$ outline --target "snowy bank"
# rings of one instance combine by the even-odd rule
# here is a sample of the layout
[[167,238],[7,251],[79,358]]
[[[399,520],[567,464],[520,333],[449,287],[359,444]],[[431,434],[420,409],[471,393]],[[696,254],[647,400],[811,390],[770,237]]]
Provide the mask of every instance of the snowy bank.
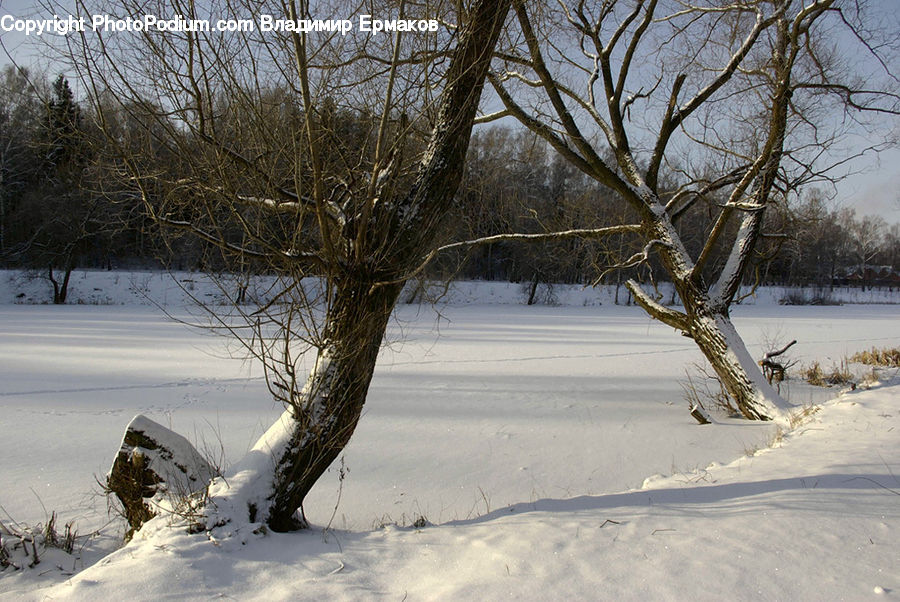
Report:
[[[331,471],[312,491],[305,510],[315,528],[305,533],[256,537],[220,545],[157,525],[136,542],[101,561],[121,540],[121,530],[107,524],[105,499],[91,496],[95,475],[105,475],[128,421],[138,412],[183,435],[230,468],[280,415],[255,367],[231,355],[226,340],[166,319],[156,307],[0,305],[0,505],[17,520],[33,525],[57,510],[60,525],[74,519],[82,535],[100,529],[75,559],[51,552],[34,570],[0,572],[0,599],[37,599],[45,596],[78,599],[233,596],[237,598],[366,599],[524,598],[601,597],[607,598],[850,599],[897,590],[896,567],[897,486],[896,391],[891,388],[851,395],[828,407],[780,448],[731,464],[734,458],[764,447],[774,437],[773,425],[723,419],[716,425],[698,426],[689,415],[679,387],[686,367],[701,358],[695,345],[633,307],[534,306],[479,304],[440,306],[403,305],[395,312],[372,384],[365,414],[344,456],[348,472]],[[829,365],[856,351],[900,342],[900,306],[793,307],[761,305],[737,308],[735,323],[757,358],[774,335],[798,339],[791,357]],[[837,396],[838,389],[814,389],[789,379],[781,387],[796,404]],[[804,441],[819,441],[809,452],[792,451]],[[421,518],[437,527],[408,528]]]
[[592,599],[655,600],[860,600],[877,593],[893,596],[900,591],[900,537],[900,479],[900,385],[847,395],[827,405],[809,422],[770,448],[730,463],[667,478],[649,479],[643,488],[616,494],[530,500],[500,508],[476,518],[420,528],[388,526],[367,532],[332,530],[260,536],[243,545],[222,545],[166,527],[144,533],[131,544],[64,583],[46,590],[6,592],[22,599],[197,599],[201,598],[339,600],[378,599],[437,600]]
[[[68,303],[75,305],[158,305],[166,307],[180,307],[198,302],[215,306],[226,304],[245,286],[247,299],[267,302],[272,298],[274,278],[268,277],[254,277],[244,281],[229,275],[216,282],[204,273],[184,272],[145,272],[78,270],[72,273]],[[738,297],[741,305],[775,305],[900,304],[900,289],[863,289],[847,287],[824,288],[776,287],[766,286],[755,289],[744,287]],[[405,301],[459,305],[484,304],[525,304],[529,296],[531,284],[484,281],[456,281],[448,284],[436,283],[418,291],[418,283],[410,283],[401,298]],[[595,288],[569,284],[540,284],[535,297],[536,304],[544,305],[581,307],[633,303],[625,286],[606,285]],[[52,284],[40,274],[13,270],[0,270],[0,304],[45,304],[53,302]],[[661,283],[657,289],[661,300],[665,304],[677,303],[669,283]]]

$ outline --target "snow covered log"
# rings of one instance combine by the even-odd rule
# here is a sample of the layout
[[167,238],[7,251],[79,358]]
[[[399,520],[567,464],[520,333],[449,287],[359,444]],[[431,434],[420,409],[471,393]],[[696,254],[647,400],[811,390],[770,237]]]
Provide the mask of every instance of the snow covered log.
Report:
[[142,415],[136,415],[128,425],[120,447],[107,477],[107,490],[115,494],[123,504],[126,519],[129,525],[126,540],[145,523],[158,513],[160,501],[167,498],[176,502],[204,489],[218,472],[194,447],[186,438]]

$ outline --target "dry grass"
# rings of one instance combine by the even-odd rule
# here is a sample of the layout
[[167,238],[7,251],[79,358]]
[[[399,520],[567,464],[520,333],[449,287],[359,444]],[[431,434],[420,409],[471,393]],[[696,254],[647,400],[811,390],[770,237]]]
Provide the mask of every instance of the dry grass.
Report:
[[884,367],[892,367],[896,368],[900,367],[900,348],[888,348],[878,349],[873,347],[871,350],[864,351],[857,353],[850,357],[850,361],[856,362],[869,365]]
[[26,566],[32,568],[40,564],[44,552],[49,548],[57,548],[70,555],[76,554],[76,543],[79,537],[72,521],[68,522],[64,525],[64,530],[61,534],[57,528],[57,516],[54,511],[43,525],[39,524],[34,527],[20,524],[12,520],[8,523],[0,522],[0,571],[10,568],[14,570],[20,570]]
[[792,430],[803,424],[811,419],[813,415],[821,409],[820,406],[814,405],[805,405],[803,408],[796,410],[790,414],[788,421],[789,428]]
[[761,449],[772,448],[780,444],[783,440],[786,434],[812,419],[812,416],[820,410],[820,406],[814,405],[807,405],[790,413],[788,417],[787,429],[777,426],[765,445],[752,445],[744,447],[744,451],[747,456],[755,456]]
[[848,361],[844,359],[837,365],[832,365],[831,369],[827,371],[822,368],[818,361],[814,362],[801,373],[806,381],[815,386],[828,387],[836,385],[856,385],[853,373],[849,369]]

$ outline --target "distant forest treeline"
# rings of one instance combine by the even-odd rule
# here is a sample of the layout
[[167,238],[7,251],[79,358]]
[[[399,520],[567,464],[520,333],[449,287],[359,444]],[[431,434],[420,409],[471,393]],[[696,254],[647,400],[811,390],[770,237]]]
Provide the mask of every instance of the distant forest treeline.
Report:
[[[53,282],[58,302],[64,302],[68,274],[75,268],[139,268],[166,267],[182,270],[255,270],[251,261],[229,266],[218,251],[194,237],[162,232],[147,212],[142,198],[124,176],[119,157],[131,146],[153,147],[158,165],[177,163],[176,154],[155,139],[153,123],[139,105],[123,108],[101,98],[79,103],[63,76],[52,82],[7,66],[0,82],[0,267],[35,269]],[[477,130],[468,153],[465,178],[454,208],[456,214],[444,236],[448,242],[511,232],[534,233],[632,223],[631,210],[609,190],[586,177],[529,132],[497,125]],[[889,225],[879,216],[857,216],[852,209],[834,209],[821,191],[812,187],[799,195],[785,195],[766,213],[766,239],[758,248],[754,267],[747,276],[749,283],[813,286],[848,285],[897,287],[900,283],[900,224]],[[651,262],[638,268],[610,269],[638,251],[627,238],[612,236],[601,240],[569,240],[539,244],[503,242],[445,253],[429,266],[425,275],[434,278],[461,278],[540,283],[619,283],[631,276],[646,281],[663,272]],[[695,204],[678,222],[678,231],[694,256],[699,252],[722,200],[712,195]],[[335,104],[329,118],[334,126],[334,155],[339,161],[341,145],[366,144],[365,133],[377,118]],[[290,137],[298,109],[288,94],[273,92],[259,102],[285,123],[285,137]],[[233,115],[235,146],[240,147],[240,114]],[[710,267],[725,260],[725,251],[719,250]],[[678,173],[670,173],[671,189],[677,191]],[[105,107],[101,129],[98,107]]]

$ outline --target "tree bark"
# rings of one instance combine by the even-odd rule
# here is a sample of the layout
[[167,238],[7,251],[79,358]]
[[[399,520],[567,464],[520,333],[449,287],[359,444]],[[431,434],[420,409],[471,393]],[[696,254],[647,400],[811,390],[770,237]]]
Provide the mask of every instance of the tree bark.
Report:
[[675,285],[684,306],[684,312],[662,306],[646,294],[635,281],[629,280],[626,285],[634,295],[636,302],[654,318],[682,331],[687,336],[693,339],[714,370],[742,415],[752,420],[771,420],[781,417],[789,406],[767,382],[734,327],[726,309],[716,309],[703,289],[687,281],[676,281]]
[[62,283],[59,290],[59,297],[58,304],[65,304],[67,300],[68,291],[68,287],[70,280],[71,274],[74,268],[69,264],[67,264],[64,275]]
[[527,305],[530,306],[534,304],[535,300],[536,293],[539,282],[538,272],[537,274],[536,270],[533,275],[532,280],[529,287],[529,295],[527,301]]
[[130,540],[134,532],[158,513],[159,502],[166,501],[172,505],[178,505],[180,498],[185,498],[202,490],[218,472],[194,447],[188,440],[140,414],[133,418],[126,428],[123,439],[106,479],[105,488],[120,499],[129,528],[125,534],[126,541]]
[[326,319],[325,343],[318,352],[315,366],[295,406],[291,409],[293,421],[288,443],[273,460],[275,465],[273,486],[269,496],[270,504],[267,515],[261,518],[275,531],[288,531],[306,526],[302,511],[303,500],[315,483],[346,446],[358,423],[366,397],[387,323],[402,289],[402,283],[372,288],[372,281],[361,280],[338,287]]
[[787,408],[786,404],[777,392],[766,381],[727,315],[719,313],[696,316],[692,321],[691,335],[725,387],[738,409],[744,417],[753,420],[771,420],[781,417]]
[[53,287],[53,304],[61,304],[62,302],[60,299],[60,285],[57,281],[54,276],[54,269],[52,263],[48,269],[48,277]]
[[70,258],[66,258],[65,267],[62,282],[58,282],[54,274],[54,268],[52,262],[48,268],[48,277],[54,289],[53,296],[53,304],[65,304],[67,299],[68,290],[71,274],[74,269],[74,263]]

